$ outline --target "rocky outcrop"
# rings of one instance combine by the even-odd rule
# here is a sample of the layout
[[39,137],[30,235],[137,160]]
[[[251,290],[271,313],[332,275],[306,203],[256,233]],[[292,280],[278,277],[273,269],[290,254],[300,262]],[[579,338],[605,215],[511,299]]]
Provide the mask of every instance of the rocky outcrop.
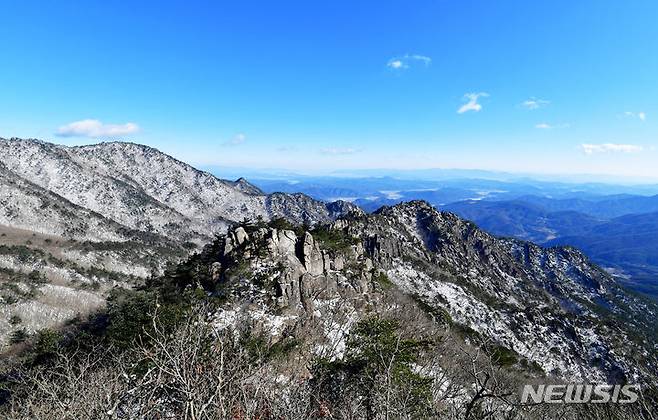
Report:
[[325,255],[321,252],[313,237],[309,232],[305,232],[303,238],[300,237],[301,261],[308,273],[312,275],[319,275],[326,272],[325,267]]
[[[339,252],[331,252],[324,249],[314,238],[311,232],[305,231],[300,237],[292,230],[261,228],[249,234],[241,226],[224,235],[222,246],[224,262],[216,262],[212,264],[213,279],[223,278],[223,281],[231,281],[230,267],[237,260],[247,262],[254,273],[267,273],[272,276],[274,288],[269,291],[278,308],[294,311],[301,310],[313,312],[315,301],[336,298],[345,298],[369,292],[373,265],[371,260],[360,243]],[[359,269],[346,270],[347,264],[351,264]],[[223,276],[217,273],[218,268],[224,272]]]
[[330,217],[334,219],[348,215],[357,216],[363,216],[365,213],[361,208],[354,204],[350,202],[342,200],[338,200],[327,204],[326,207],[329,212]]

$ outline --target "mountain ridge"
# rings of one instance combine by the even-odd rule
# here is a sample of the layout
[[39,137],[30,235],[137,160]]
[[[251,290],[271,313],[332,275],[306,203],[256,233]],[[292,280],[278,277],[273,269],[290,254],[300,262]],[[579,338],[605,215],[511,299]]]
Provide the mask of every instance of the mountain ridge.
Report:
[[13,139],[0,139],[0,148],[5,164],[13,173],[82,207],[87,208],[129,228],[157,233],[172,238],[199,239],[201,244],[210,239],[214,233],[225,231],[229,224],[245,219],[283,217],[302,223],[326,222],[332,219],[324,204],[308,197],[302,201],[313,209],[306,209],[299,205],[300,198],[282,194],[276,196],[276,205],[267,204],[268,197],[244,179],[233,181],[222,180],[163,153],[152,147],[128,142],[111,142],[69,147],[38,140]]
[[[371,284],[376,283],[385,288],[394,287],[440,321],[466,333],[467,341],[494,343],[521,363],[537,365],[548,375],[571,381],[597,382],[644,381],[656,385],[658,333],[654,322],[658,309],[654,303],[630,295],[607,273],[589,261],[585,255],[570,247],[543,248],[526,241],[496,238],[453,214],[438,211],[425,202],[418,201],[383,208],[374,214],[346,216],[316,230],[269,224],[247,224],[230,231],[204,250],[202,264],[194,266],[207,290],[229,299],[224,317],[232,318],[241,312],[246,318],[268,319],[280,331],[337,299],[362,300],[376,307],[383,304]],[[335,341],[331,348],[342,348]],[[337,336],[329,332],[326,339]]]
[[[17,328],[33,333],[40,329],[57,326],[74,315],[78,307],[82,313],[96,309],[114,286],[131,287],[163,272],[169,264],[175,264],[236,224],[246,219],[271,219],[283,217],[300,224],[326,223],[357,208],[349,205],[324,203],[305,196],[284,194],[266,195],[242,178],[235,181],[221,180],[148,146],[124,142],[115,142],[69,147],[40,140],[0,139],[0,300],[2,304],[0,322],[0,343],[6,343]],[[13,318],[23,320],[18,328],[8,321]],[[60,304],[64,301],[77,302],[70,307]]]

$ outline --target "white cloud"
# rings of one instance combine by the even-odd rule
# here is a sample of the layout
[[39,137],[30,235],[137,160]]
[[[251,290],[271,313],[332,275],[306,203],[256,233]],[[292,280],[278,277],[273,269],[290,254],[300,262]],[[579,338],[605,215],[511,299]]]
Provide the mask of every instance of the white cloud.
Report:
[[412,65],[416,63],[420,63],[426,66],[426,67],[430,65],[433,60],[429,57],[425,56],[416,54],[407,54],[403,56],[391,58],[387,63],[387,67],[391,68],[395,70],[402,70],[409,69]]
[[521,103],[521,105],[526,108],[530,110],[534,110],[542,107],[551,103],[549,101],[541,99],[531,98]]
[[605,143],[606,144],[582,144],[581,148],[585,154],[590,155],[597,153],[607,153],[611,152],[626,153],[632,153],[641,152],[643,149],[643,147],[638,145]]
[[405,69],[409,67],[409,66],[404,63],[403,61],[396,59],[394,60],[392,60],[387,63],[387,66],[392,68],[395,69]]
[[246,135],[242,133],[240,133],[235,135],[232,139],[225,142],[223,144],[227,146],[234,146],[242,144],[246,141]]
[[546,130],[550,129],[563,128],[567,128],[571,126],[572,125],[568,123],[556,124],[551,124],[544,122],[535,125],[535,128],[542,129],[546,129]]
[[344,155],[353,154],[359,152],[359,150],[354,148],[348,148],[350,147],[344,148],[331,147],[327,148],[321,149],[322,154],[335,155]]
[[413,60],[419,61],[426,65],[427,66],[431,64],[432,60],[430,57],[416,54],[412,55],[407,55],[406,58]]
[[635,112],[626,111],[625,113],[624,111],[624,115],[631,118],[637,118],[641,120],[641,121],[645,121],[646,119],[646,113],[644,112],[639,112],[635,113]]
[[56,135],[63,137],[88,137],[92,138],[105,137],[119,137],[129,135],[137,132],[141,129],[137,124],[129,122],[124,124],[103,124],[101,121],[93,119],[87,119],[79,121],[73,122],[58,128]]
[[481,97],[485,97],[490,96],[485,92],[478,93],[468,93],[464,95],[464,99],[468,101],[456,111],[460,114],[471,111],[479,112],[482,108],[481,104],[478,103],[478,99]]

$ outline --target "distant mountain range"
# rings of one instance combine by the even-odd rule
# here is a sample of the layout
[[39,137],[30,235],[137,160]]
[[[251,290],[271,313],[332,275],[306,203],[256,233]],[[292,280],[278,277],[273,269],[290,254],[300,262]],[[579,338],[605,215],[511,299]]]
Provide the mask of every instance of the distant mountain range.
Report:
[[440,206],[444,210],[453,212],[476,223],[481,227],[497,235],[521,238],[533,241],[537,243],[543,243],[565,234],[573,235],[585,233],[589,228],[602,222],[602,219],[574,211],[559,211],[551,212],[538,205],[519,200],[507,201],[476,201],[468,200]]
[[[267,193],[280,192],[301,192],[322,200],[330,201],[338,199],[350,200],[365,208],[374,210],[382,206],[415,199],[424,199],[434,205],[443,205],[463,200],[510,200],[535,197],[542,199],[556,200],[554,210],[579,210],[573,206],[587,206],[589,201],[610,200],[658,195],[658,184],[622,185],[595,183],[580,183],[539,180],[529,178],[513,177],[502,179],[487,177],[480,178],[474,175],[486,176],[486,172],[473,172],[471,177],[466,177],[467,171],[449,171],[463,176],[448,178],[446,173],[435,174],[431,171],[409,171],[402,177],[395,177],[393,172],[385,176],[374,176],[368,172],[361,176],[311,176],[288,173],[274,173],[258,172],[247,179]],[[215,170],[216,175],[226,172]],[[637,203],[641,207],[644,203]]]
[[595,217],[607,219],[630,214],[634,214],[658,212],[658,195],[648,196],[638,196],[627,194],[619,194],[617,195],[611,195],[587,197],[586,199],[580,198],[559,199],[537,196],[527,196],[519,197],[517,200],[537,205],[549,212],[563,211],[571,211],[583,213]]
[[658,298],[658,212],[654,213],[622,216],[592,227],[590,230],[579,235],[567,235],[548,241],[545,245],[549,246],[558,245],[567,245],[574,246],[582,250],[596,262],[608,268],[620,277],[620,281],[633,289]]

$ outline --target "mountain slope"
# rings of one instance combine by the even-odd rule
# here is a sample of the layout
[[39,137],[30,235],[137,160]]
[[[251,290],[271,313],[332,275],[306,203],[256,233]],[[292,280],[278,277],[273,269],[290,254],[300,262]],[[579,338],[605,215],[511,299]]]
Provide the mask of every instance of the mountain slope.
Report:
[[[7,168],[22,179],[53,193],[80,207],[86,208],[128,228],[166,236],[175,240],[205,242],[217,233],[224,232],[230,224],[246,219],[284,217],[300,223],[328,222],[334,217],[324,203],[299,195],[278,194],[274,197],[269,197],[243,179],[234,182],[222,180],[192,167],[150,147],[124,142],[103,143],[87,146],[67,147],[36,140],[0,139],[0,153]],[[22,209],[29,215],[32,210]]]
[[[280,331],[297,326],[305,316],[312,316],[321,326],[314,326],[331,349],[340,349],[351,325],[367,314],[367,308],[382,308],[387,305],[372,283],[387,288],[394,287],[408,299],[414,301],[438,322],[447,323],[474,345],[494,345],[515,364],[538,367],[545,373],[561,380],[616,383],[636,380],[656,385],[658,334],[655,323],[658,307],[625,292],[610,275],[588,261],[584,255],[572,248],[543,248],[527,242],[496,238],[452,214],[439,212],[425,202],[413,202],[382,209],[373,215],[355,215],[337,220],[329,226],[308,230],[277,224],[245,225],[220,238],[204,251],[200,261],[184,269],[200,276],[194,280],[228,301],[221,319],[250,318],[249,324],[266,322]],[[345,319],[333,325],[338,302]],[[341,357],[338,350],[330,357]]]
[[[634,290],[648,295],[654,298],[658,297],[658,261],[655,257],[658,251],[658,245],[655,238],[658,231],[658,213],[631,214],[607,220],[574,211],[552,211],[542,207],[542,202],[550,207],[558,202],[557,209],[568,202],[586,203],[585,200],[562,200],[540,199],[535,196],[532,203],[520,200],[508,201],[468,201],[453,203],[442,207],[478,224],[482,228],[495,235],[529,240],[550,246],[557,245],[567,245],[579,248],[597,263],[615,273],[623,284]],[[614,199],[602,198],[598,202],[586,201],[593,206],[610,202],[632,202],[651,203],[653,197],[634,197],[620,196]]]
[[104,218],[99,214],[77,205],[50,191],[44,189],[18,176],[7,168],[4,164],[0,162],[0,225],[12,226],[16,228],[31,230],[38,233],[46,233],[64,237],[73,237],[83,240],[118,241],[126,240],[129,236],[129,230],[117,223]]
[[[571,248],[544,249],[525,242],[496,239],[450,213],[439,213],[427,203],[416,202],[383,209],[374,215],[353,214],[328,225],[311,228],[292,225],[282,220],[245,222],[226,233],[161,277],[153,277],[139,290],[115,294],[104,313],[65,331],[61,338],[51,333],[52,347],[34,346],[19,370],[10,364],[5,369],[9,404],[0,405],[0,412],[11,418],[39,418],[57,411],[62,418],[86,416],[184,417],[192,412],[195,418],[362,418],[511,419],[654,418],[656,383],[656,339],[651,333],[656,307],[625,295],[612,279]],[[639,384],[643,392],[641,404],[522,404],[519,390],[526,384],[561,384],[577,382]],[[633,323],[620,323],[617,316],[632,316]]]
[[[77,205],[93,211],[129,228],[174,237],[188,236],[193,237],[195,229],[202,226],[148,194],[146,190],[140,186],[138,181],[130,182],[122,175],[118,167],[116,176],[107,166],[98,166],[93,162],[88,162],[75,151],[81,150],[33,140],[14,140],[0,140],[0,152],[7,167],[19,176],[39,186],[56,194]],[[132,161],[132,165],[137,165],[137,161]],[[157,177],[157,172],[151,175]]]
[[263,195],[245,192],[244,181],[236,184],[221,180],[205,172],[199,171],[150,147],[128,143],[104,143],[95,145],[70,148],[70,153],[74,160],[104,177],[110,177],[133,187],[191,221],[207,233],[224,230],[228,221],[235,221],[260,217],[267,217]]
[[[386,270],[391,280],[409,293],[419,296],[426,304],[439,307],[448,312],[452,318],[537,363],[548,372],[574,379],[618,379],[619,375],[629,378],[651,375],[649,366],[656,366],[656,306],[628,294],[604,271],[590,263],[584,255],[571,248],[544,248],[522,241],[498,239],[451,214],[438,212],[427,203],[413,202],[384,209],[359,221],[346,224],[347,229],[365,238],[366,248],[372,253],[374,262]],[[626,349],[630,341],[643,352],[655,353],[649,360],[632,361],[636,350]]]

